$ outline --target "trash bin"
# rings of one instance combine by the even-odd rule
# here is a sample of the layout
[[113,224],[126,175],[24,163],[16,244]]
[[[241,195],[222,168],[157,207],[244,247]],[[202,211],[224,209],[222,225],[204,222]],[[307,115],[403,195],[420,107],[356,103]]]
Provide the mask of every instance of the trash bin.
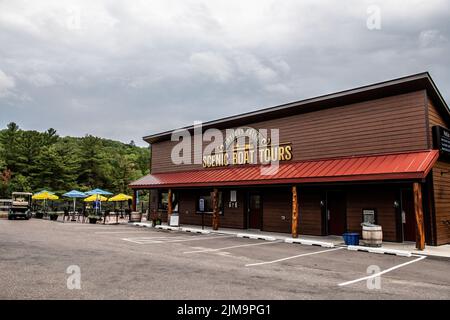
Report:
[[368,223],[362,223],[362,234],[364,242],[366,246],[375,247],[381,247],[383,235],[382,234],[382,228],[380,225],[376,225]]
[[344,233],[343,236],[344,241],[346,245],[359,245],[359,233]]

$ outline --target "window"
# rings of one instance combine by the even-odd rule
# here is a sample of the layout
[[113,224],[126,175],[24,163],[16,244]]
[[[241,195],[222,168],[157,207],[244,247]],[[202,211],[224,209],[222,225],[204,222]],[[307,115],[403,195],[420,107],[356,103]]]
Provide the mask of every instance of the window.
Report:
[[[201,195],[197,197],[196,208],[197,213],[205,213],[212,214],[213,211],[212,196],[210,192],[205,192],[201,194]],[[219,203],[218,204],[219,210],[219,214],[223,214],[223,213],[222,192],[218,192],[218,199]]]
[[230,193],[230,201],[232,202],[236,202],[237,200],[237,191],[235,190],[231,190]]
[[[158,209],[167,211],[168,209],[168,192],[159,192],[158,200]],[[173,212],[178,212],[178,194],[174,192],[172,192],[172,204]]]

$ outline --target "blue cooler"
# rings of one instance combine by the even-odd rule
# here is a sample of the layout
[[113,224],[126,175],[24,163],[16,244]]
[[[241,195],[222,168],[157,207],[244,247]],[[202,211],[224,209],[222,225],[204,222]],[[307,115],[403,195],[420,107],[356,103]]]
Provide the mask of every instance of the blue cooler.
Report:
[[359,233],[344,233],[343,236],[344,241],[346,245],[359,245]]

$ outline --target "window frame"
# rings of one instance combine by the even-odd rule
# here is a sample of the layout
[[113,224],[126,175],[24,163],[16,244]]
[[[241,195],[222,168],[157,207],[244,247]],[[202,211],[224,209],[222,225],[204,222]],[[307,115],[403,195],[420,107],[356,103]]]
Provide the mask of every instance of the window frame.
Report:
[[[167,212],[168,210],[168,208],[166,208],[162,207],[163,201],[162,203],[163,196],[161,195],[166,194],[168,198],[168,191],[159,190],[158,193],[158,199],[157,210],[160,211]],[[172,199],[173,197],[172,203],[173,213],[178,213],[179,211],[179,193],[177,192],[172,191]]]
[[[205,214],[212,215],[213,213],[212,208],[211,209],[210,207],[211,211],[207,211],[205,207],[205,211],[200,211],[199,208],[199,202],[200,198],[210,197],[211,199],[211,193],[206,192],[202,192],[196,195],[195,212],[197,214]],[[219,196],[219,215],[223,216],[224,214],[224,208],[223,193],[224,192],[220,191],[218,192]],[[212,206],[212,198],[210,201]]]

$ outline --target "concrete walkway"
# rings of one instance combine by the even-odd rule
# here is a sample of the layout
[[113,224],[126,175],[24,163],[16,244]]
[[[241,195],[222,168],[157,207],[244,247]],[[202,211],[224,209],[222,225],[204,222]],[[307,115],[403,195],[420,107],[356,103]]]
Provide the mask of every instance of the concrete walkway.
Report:
[[[217,231],[213,231],[211,227],[207,226],[202,230],[201,226],[195,225],[182,225],[179,230],[182,231],[181,228],[189,230],[191,232],[202,232],[226,234],[241,236],[245,236],[250,238],[254,236],[261,236],[261,238],[268,238],[265,240],[278,240],[290,242],[293,238],[288,233],[267,232],[259,230],[244,229],[222,228]],[[385,249],[387,252],[392,251],[404,251],[415,254],[430,256],[445,257],[450,258],[450,245],[432,246],[426,246],[425,250],[421,251],[415,248],[415,243],[411,242],[398,243],[392,242],[383,242],[381,249]],[[325,243],[332,244],[335,246],[346,246],[342,237],[338,236],[319,236],[299,235],[298,239],[294,241],[299,242],[302,240],[306,240],[307,244],[316,244]],[[145,222],[134,223],[134,225],[151,227],[151,223]],[[163,222],[162,227],[167,229],[167,224]],[[177,227],[173,227],[172,230],[177,230]]]
[[382,247],[385,248],[399,250],[403,250],[411,252],[413,254],[425,255],[430,256],[446,257],[450,258],[450,244],[438,246],[426,246],[424,250],[417,250],[415,247],[415,243],[411,242],[397,243],[387,242],[383,243]]

